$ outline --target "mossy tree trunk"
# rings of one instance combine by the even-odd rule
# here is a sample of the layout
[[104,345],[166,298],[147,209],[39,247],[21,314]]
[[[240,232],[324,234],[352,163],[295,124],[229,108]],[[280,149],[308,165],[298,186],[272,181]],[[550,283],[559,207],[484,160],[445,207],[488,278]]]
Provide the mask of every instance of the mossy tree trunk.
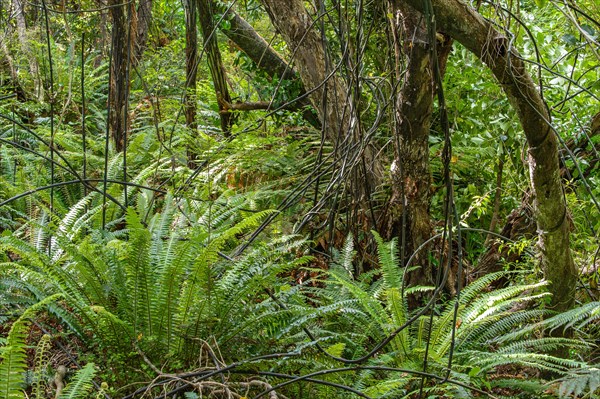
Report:
[[[558,142],[556,135],[551,126],[551,117],[536,85],[527,71],[521,56],[511,44],[509,39],[467,4],[459,0],[432,0],[435,18],[439,28],[461,43],[488,65],[509,99],[519,118],[529,145],[528,158],[530,178],[533,195],[534,214],[538,231],[538,243],[541,254],[540,263],[549,282],[549,290],[552,294],[551,308],[560,312],[569,309],[573,306],[577,277],[577,273],[570,251],[570,226],[564,192],[560,176]],[[424,2],[420,0],[402,0],[421,11],[424,12]]]

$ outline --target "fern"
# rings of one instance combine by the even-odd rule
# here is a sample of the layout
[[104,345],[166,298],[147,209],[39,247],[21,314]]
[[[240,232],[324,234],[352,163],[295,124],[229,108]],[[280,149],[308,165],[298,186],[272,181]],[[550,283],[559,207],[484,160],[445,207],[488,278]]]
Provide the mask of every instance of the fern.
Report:
[[403,285],[403,276],[402,274],[403,270],[399,267],[399,263],[397,253],[398,250],[397,245],[397,238],[395,238],[388,243],[384,243],[378,232],[372,231],[374,237],[377,244],[377,248],[378,252],[381,271],[386,289],[393,288],[402,289]]
[[87,363],[84,367],[77,371],[77,372],[70,382],[69,382],[61,393],[58,399],[82,399],[89,398],[89,394],[93,387],[92,381],[96,373],[95,365],[92,363]]
[[595,395],[600,394],[599,390],[600,386],[600,368],[591,366],[568,372],[566,376],[556,381],[560,382],[559,395],[561,398],[584,397],[595,397]]
[[125,266],[125,270],[127,277],[129,298],[127,302],[131,307],[131,314],[133,325],[136,331],[152,334],[152,327],[150,290],[151,284],[149,280],[152,275],[150,268],[150,256],[151,236],[149,231],[143,227],[137,214],[132,208],[128,208],[126,220],[129,230],[129,239]]
[[[125,225],[111,231],[94,230],[90,220],[98,209],[92,205],[97,196],[91,195],[77,204],[62,219],[55,221],[61,228],[55,231],[46,225],[38,226],[45,235],[53,237],[53,257],[39,251],[22,238],[28,230],[0,238],[0,248],[19,255],[19,262],[10,266],[41,297],[61,292],[66,306],[54,305],[51,313],[89,345],[129,357],[135,344],[153,361],[162,362],[165,358],[185,362],[193,356],[199,338],[214,336],[218,342],[228,342],[232,354],[240,355],[234,348],[244,348],[238,341],[244,337],[256,337],[272,323],[288,324],[292,316],[276,313],[274,305],[264,294],[264,288],[278,286],[280,279],[278,275],[307,264],[309,257],[296,258],[289,255],[304,245],[304,241],[295,237],[278,239],[267,245],[257,245],[233,262],[223,260],[220,252],[232,250],[239,242],[239,237],[259,225],[273,211],[244,212],[245,198],[226,193],[214,203],[175,200],[169,194],[162,201],[162,212],[150,216],[147,227],[142,220],[143,216],[130,207],[125,217]],[[151,204],[147,202],[136,208],[145,210]]]
[[25,396],[22,391],[23,375],[27,368],[26,357],[26,347],[27,331],[30,323],[29,319],[42,308],[52,302],[62,297],[59,293],[48,297],[26,309],[20,317],[14,321],[8,334],[6,341],[6,346],[2,347],[2,351],[0,357],[0,399],[21,399]]
[[36,348],[34,364],[33,393],[35,395],[35,399],[45,399],[45,384],[43,382],[46,375],[47,369],[49,363],[48,354],[51,344],[51,338],[48,334],[44,334],[38,343]]
[[[562,372],[582,367],[581,362],[556,357],[546,354],[558,348],[568,347],[580,351],[589,349],[588,345],[577,340],[548,337],[533,337],[531,333],[540,329],[539,321],[548,313],[539,309],[521,309],[520,303],[533,303],[546,296],[544,283],[511,286],[495,291],[488,291],[489,284],[506,274],[501,272],[487,275],[469,285],[462,291],[455,320],[455,305],[453,301],[437,308],[432,319],[427,316],[420,317],[413,325],[401,331],[373,361],[380,363],[393,363],[398,367],[421,370],[426,347],[429,347],[429,369],[442,373],[448,362],[448,357],[454,344],[452,371],[469,383],[471,377],[463,373],[475,367],[484,375],[500,366],[511,365],[534,368],[543,371]],[[406,301],[399,290],[402,285],[402,270],[397,261],[395,242],[386,243],[376,234],[380,266],[380,279],[365,278],[361,281],[355,281],[347,269],[351,262],[352,247],[349,238],[337,263],[325,273],[329,279],[323,281],[325,288],[308,292],[318,298],[311,300],[319,305],[310,316],[290,307],[297,320],[291,323],[301,327],[305,323],[318,324],[331,329],[317,329],[319,341],[344,342],[345,353],[360,352],[363,345],[373,346],[372,342],[382,339],[407,321],[411,316]],[[381,388],[380,394],[400,397],[401,387],[406,389],[408,381],[402,387],[386,377],[383,381],[358,381],[359,385]],[[587,318],[595,317],[594,308],[588,307],[575,312],[575,325],[585,325]],[[341,339],[334,330],[343,331],[353,330],[357,333],[350,339]],[[555,316],[556,320],[550,319],[552,325],[565,325],[565,317]],[[412,391],[408,390],[404,393],[410,397]]]

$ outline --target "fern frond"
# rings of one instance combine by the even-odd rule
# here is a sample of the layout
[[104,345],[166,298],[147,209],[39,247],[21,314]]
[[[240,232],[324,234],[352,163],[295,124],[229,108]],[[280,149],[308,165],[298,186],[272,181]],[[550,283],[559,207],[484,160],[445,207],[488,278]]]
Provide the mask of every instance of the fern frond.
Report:
[[575,327],[580,329],[593,322],[600,319],[600,302],[590,302],[583,305],[562,313],[560,313],[545,320],[544,323],[548,328],[553,329],[559,328],[561,326],[568,328]]
[[556,357],[546,354],[530,352],[510,353],[502,353],[494,352],[494,353],[475,351],[468,351],[464,353],[469,355],[469,364],[479,366],[483,372],[487,372],[499,366],[507,365],[511,364],[534,368],[543,371],[562,373],[569,369],[581,367],[581,362]]
[[559,395],[561,398],[586,397],[594,398],[596,394],[599,394],[600,382],[600,368],[596,367],[583,367],[583,368],[570,372],[564,377],[558,380],[560,382]]
[[478,299],[470,303],[461,314],[462,322],[474,322],[482,320],[488,317],[520,302],[536,299],[540,297],[548,295],[547,293],[534,294],[526,296],[519,296],[523,293],[529,291],[535,291],[547,284],[544,282],[527,285],[518,285],[506,287],[483,295]]
[[27,330],[30,323],[30,319],[35,313],[48,304],[62,297],[62,294],[55,294],[44,299],[28,308],[12,325],[6,340],[6,346],[3,347],[0,356],[0,399],[23,399],[24,395],[22,391],[23,374],[27,368],[26,357],[26,346]]
[[58,399],[84,399],[89,398],[89,394],[93,386],[92,381],[96,373],[95,365],[92,363],[87,363],[84,367],[77,371],[77,372],[70,382],[69,382],[61,393]]
[[389,243],[384,243],[380,235],[376,231],[371,231],[376,241],[379,258],[379,261],[386,288],[396,288],[401,289],[403,285],[403,271],[400,267],[397,254],[398,250],[397,245],[397,238],[392,239]]
[[578,307],[555,315],[533,324],[529,324],[517,331],[504,335],[502,341],[508,341],[517,339],[521,337],[526,336],[536,331],[546,329],[552,331],[559,328],[567,329],[573,327],[582,328],[600,318],[600,302],[591,302]]
[[529,324],[534,323],[546,314],[546,311],[539,309],[534,309],[517,312],[500,312],[474,328],[470,329],[469,333],[462,336],[460,345],[467,347],[472,346],[469,344],[476,344],[493,342],[509,342],[509,340],[503,338],[505,334],[509,334],[513,332],[516,326],[520,327]]
[[[387,292],[388,310],[391,316],[391,320],[393,324],[390,330],[393,330],[405,324],[408,318],[408,308],[405,300],[402,296],[399,288],[390,288]],[[393,339],[394,346],[397,352],[402,355],[400,359],[409,355],[412,350],[409,333],[409,329],[405,328]]]
[[584,341],[573,339],[554,337],[541,337],[543,338],[523,339],[506,345],[500,348],[496,353],[522,353],[533,352],[546,353],[554,351],[558,349],[569,348],[581,351],[587,349],[591,346]]
[[352,264],[355,255],[353,237],[350,233],[346,239],[346,240],[342,251],[340,255],[340,259],[339,264],[342,268],[346,270],[350,276],[354,277],[354,272]]
[[142,332],[152,334],[152,321],[151,300],[150,298],[151,280],[153,272],[150,267],[150,257],[151,237],[150,233],[142,224],[137,212],[132,208],[128,208],[127,213],[126,220],[130,235],[128,244],[126,264],[127,284],[129,292],[132,312],[131,319],[134,329],[138,332]]
[[49,334],[44,334],[38,343],[35,353],[34,365],[33,394],[36,399],[45,399],[45,388],[44,377],[46,373],[49,362],[48,351],[51,345],[51,338]]

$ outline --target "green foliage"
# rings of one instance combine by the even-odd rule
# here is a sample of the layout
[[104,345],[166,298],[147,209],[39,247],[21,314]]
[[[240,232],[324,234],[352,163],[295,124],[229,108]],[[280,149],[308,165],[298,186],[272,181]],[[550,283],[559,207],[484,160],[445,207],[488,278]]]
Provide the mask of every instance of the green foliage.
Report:
[[600,393],[599,389],[600,385],[600,368],[590,366],[569,372],[566,376],[558,380],[560,382],[559,395],[562,398],[581,397],[596,398]]
[[51,346],[51,338],[49,334],[44,334],[38,343],[36,347],[34,365],[33,385],[34,399],[43,399],[45,396],[45,387],[44,380],[46,377],[49,360],[49,350]]
[[20,399],[25,397],[23,391],[23,380],[24,374],[27,368],[26,358],[27,334],[31,318],[44,307],[62,297],[62,294],[54,294],[38,302],[25,310],[18,319],[13,322],[7,336],[6,343],[1,349],[0,358],[0,399]]
[[[231,138],[221,132],[218,102],[205,60],[199,56],[197,86],[186,87],[184,5],[154,0],[147,49],[130,75],[127,154],[115,154],[112,141],[105,152],[109,84],[110,12],[78,12],[96,8],[96,1],[82,0],[49,13],[52,65],[45,49],[44,13],[35,4],[23,1],[28,51],[24,51],[11,7],[0,7],[3,35],[0,80],[0,202],[11,200],[0,207],[0,314],[1,331],[0,398],[22,398],[27,388],[39,399],[48,395],[49,356],[53,350],[48,335],[39,340],[34,360],[27,358],[29,320],[44,305],[51,325],[84,344],[88,364],[73,377],[61,397],[93,397],[89,386],[96,371],[111,383],[111,390],[156,376],[144,358],[168,373],[200,367],[198,356],[208,341],[219,349],[225,363],[279,351],[290,351],[299,356],[252,364],[247,370],[277,370],[296,375],[340,366],[315,346],[319,344],[331,356],[359,357],[416,314],[407,304],[407,294],[432,292],[432,286],[404,287],[406,270],[399,268],[398,241],[385,242],[374,233],[379,266],[365,274],[354,273],[355,251],[365,258],[374,257],[348,239],[333,263],[309,258],[304,239],[288,235],[299,230],[299,219],[315,239],[314,252],[335,252],[346,232],[354,230],[360,243],[372,226],[353,211],[345,198],[358,184],[339,171],[351,171],[351,154],[336,154],[341,143],[309,127],[299,111],[237,112]],[[558,396],[593,397],[598,385],[598,372],[588,344],[599,335],[597,243],[589,234],[600,229],[594,198],[600,195],[597,171],[597,136],[589,138],[588,119],[599,110],[598,5],[592,0],[564,3],[530,0],[521,2],[482,3],[477,11],[504,30],[512,46],[519,49],[546,102],[560,139],[578,146],[572,155],[561,151],[561,163],[570,171],[565,192],[572,212],[574,257],[592,299],[576,294],[582,305],[561,315],[544,311],[540,303],[547,299],[534,259],[517,267],[522,273],[493,273],[469,284],[458,299],[441,295],[429,316],[421,315],[372,358],[370,363],[421,371],[427,353],[428,371],[445,376],[452,352],[451,378],[491,391],[536,397],[548,387],[536,379],[521,380],[521,371],[560,373]],[[527,191],[527,148],[517,116],[491,74],[474,55],[456,42],[443,79],[452,140],[451,177],[462,226],[487,229],[495,215],[501,223]],[[351,86],[352,132],[371,139],[368,145],[385,171],[394,155],[393,134],[399,116],[396,101],[406,74],[395,19],[384,1],[348,4],[325,0],[326,16],[314,15],[314,26],[327,41],[330,72]],[[273,79],[220,33],[216,33],[234,102],[272,101],[272,109],[299,96],[300,81]],[[323,378],[362,390],[373,397],[414,397],[421,383],[413,374],[362,370],[352,375],[329,375]],[[259,0],[218,3],[220,13],[230,6],[246,18],[297,71],[302,67],[295,51],[276,34]],[[430,215],[436,226],[443,218],[446,195],[441,153],[444,142],[441,126],[434,121],[429,138],[429,159],[433,185]],[[473,397],[465,388],[427,381],[423,385],[424,397]],[[391,190],[386,173],[382,185],[371,190],[373,220],[384,216]],[[289,388],[288,397],[332,397],[340,393],[333,388],[309,385]],[[475,262],[486,249],[483,235],[465,234],[464,259]],[[182,95],[195,91],[196,127],[187,126],[182,115]],[[271,222],[243,254],[227,260],[267,218]],[[524,252],[535,240],[517,239],[510,251]],[[54,173],[51,178],[50,156],[51,116],[54,122]],[[552,355],[566,347],[581,357],[562,359]],[[22,383],[27,364],[33,364],[31,388]],[[493,291],[489,286],[504,276],[513,284]],[[497,210],[493,199],[499,176],[501,197]],[[90,187],[78,182],[86,166]],[[576,339],[555,338],[568,328]],[[304,215],[311,206],[312,221],[304,225]],[[29,68],[30,60],[40,66],[36,75]],[[317,340],[308,339],[302,328],[308,328]],[[228,20],[221,20],[220,30],[230,29]],[[433,105],[436,122],[441,111]],[[55,80],[50,88],[49,67]],[[323,238],[324,225],[332,233]],[[101,398],[107,386],[94,394]]]
[[[235,247],[240,236],[257,226],[272,211],[242,212],[245,201],[235,197],[224,197],[214,203],[194,203],[196,212],[192,223],[176,207],[177,202],[169,196],[164,201],[163,212],[154,214],[145,227],[137,211],[129,207],[125,220],[125,229],[107,235],[93,230],[90,235],[75,234],[81,228],[75,219],[88,219],[80,213],[97,212],[94,208],[85,210],[85,202],[73,208],[60,224],[61,235],[54,235],[51,256],[15,236],[0,237],[0,247],[19,255],[20,259],[15,265],[20,274],[13,276],[30,284],[44,296],[57,292],[64,297],[66,306],[52,309],[53,313],[79,337],[90,345],[106,349],[120,356],[131,357],[132,351],[141,350],[153,361],[163,362],[166,355],[177,368],[182,362],[192,361],[199,342],[207,337],[214,337],[218,344],[228,343],[228,353],[235,357],[248,350],[235,344],[238,340],[254,336],[268,321],[271,306],[260,304],[266,297],[264,289],[279,286],[278,275],[307,262],[307,257],[289,258],[289,252],[304,245],[302,240],[283,238],[268,245],[258,246],[234,261],[224,259],[221,252]],[[179,202],[180,207],[192,206]],[[255,310],[249,307],[254,302]]]
[[[428,371],[443,374],[452,354],[452,377],[470,384],[489,386],[486,377],[501,367],[525,367],[544,371],[563,372],[580,367],[579,362],[553,356],[549,353],[565,347],[586,351],[588,344],[577,340],[538,335],[546,329],[555,326],[564,326],[577,314],[576,320],[592,321],[589,310],[582,309],[572,315],[559,315],[542,322],[543,310],[522,307],[520,304],[537,302],[548,294],[543,291],[544,283],[517,285],[489,291],[489,285],[507,273],[500,272],[487,275],[473,282],[462,290],[460,297],[436,307],[434,316],[421,316],[410,326],[400,331],[385,350],[371,362],[420,371],[427,352]],[[332,343],[328,352],[355,358],[367,347],[383,339],[405,323],[414,313],[408,309],[406,298],[410,292],[431,290],[430,286],[404,288],[404,270],[398,266],[396,239],[386,243],[374,232],[378,247],[380,268],[371,275],[353,276],[352,271],[352,237],[348,238],[347,243],[337,262],[326,273],[325,288],[310,293],[320,295],[316,300],[320,305],[314,312],[332,332],[321,330],[321,340]],[[401,392],[409,393],[414,376],[381,379],[369,373],[359,376],[358,386],[368,387],[366,393],[370,395],[397,395]],[[450,386],[432,389],[455,393],[456,386]],[[355,331],[351,334],[339,335],[334,331]]]
[[84,367],[77,371],[77,372],[58,397],[58,399],[81,399],[88,398],[89,394],[93,387],[92,381],[96,373],[95,366],[93,363],[87,363]]

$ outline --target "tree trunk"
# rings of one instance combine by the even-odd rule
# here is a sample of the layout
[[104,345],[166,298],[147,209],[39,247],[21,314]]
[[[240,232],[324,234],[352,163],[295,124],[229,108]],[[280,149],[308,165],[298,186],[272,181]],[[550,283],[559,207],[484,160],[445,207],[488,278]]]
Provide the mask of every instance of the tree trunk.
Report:
[[[3,59],[0,63],[2,68],[6,67],[11,77],[12,82],[13,86],[19,84],[18,75],[15,65],[14,61],[6,45],[6,40],[2,40],[0,43],[0,47],[4,55]],[[8,84],[4,81],[0,81],[0,87]]]
[[25,5],[23,0],[13,0],[13,3],[18,36],[21,47],[21,49],[25,55],[29,63],[29,71],[34,82],[35,89],[35,96],[38,101],[43,101],[44,95],[44,89],[37,60],[31,49],[29,42],[25,17]]
[[[360,106],[357,91],[352,96],[352,91],[337,74],[335,65],[328,65],[326,44],[315,26],[316,22],[307,11],[302,0],[262,0],[264,5],[276,30],[283,36],[293,57],[292,61],[296,68],[309,95],[309,99],[319,115],[325,140],[332,144],[337,168],[330,187],[338,187],[341,181],[346,194],[337,192],[342,199],[347,195],[348,203],[340,205],[351,217],[352,221],[348,228],[355,231],[355,238],[377,227],[371,194],[382,182],[384,174],[381,159],[377,158],[378,152],[364,135],[360,123]],[[356,76],[357,82],[360,77]]]
[[[505,159],[506,158],[504,149],[499,156],[497,167],[496,183],[494,193],[494,203],[492,215],[489,228],[490,232],[496,232],[496,228],[498,221],[499,217],[502,194],[503,170],[504,169]],[[492,233],[489,233],[485,241],[484,246],[487,246],[489,242],[493,239]]]
[[[406,59],[406,71],[396,78],[404,80],[395,107],[396,126],[394,130],[395,158],[391,169],[392,183],[392,196],[388,206],[389,212],[387,234],[390,238],[395,236],[400,238],[403,262],[432,235],[432,226],[429,213],[431,198],[431,180],[429,160],[429,134],[431,125],[435,87],[431,54],[432,46],[421,14],[400,1],[395,0],[390,3],[394,19],[395,41],[403,41],[395,46],[398,52],[402,47],[402,55],[398,54],[395,59]],[[413,264],[421,268],[409,274],[407,283],[411,286],[424,285],[431,285],[433,277],[427,248],[423,248],[417,253]],[[443,72],[451,47],[451,40],[445,40],[438,47],[438,58]]]
[[116,151],[119,152],[123,151],[125,144],[125,138],[127,126],[126,118],[126,114],[129,86],[129,69],[131,65],[129,57],[130,42],[128,46],[128,39],[131,39],[131,35],[129,34],[126,7],[133,7],[133,4],[124,5],[120,0],[109,0],[112,21],[111,52],[112,56],[111,69],[111,99],[110,97],[111,106],[109,117],[111,134],[113,139]]
[[100,49],[98,54],[94,60],[94,67],[97,68],[101,65],[106,58],[107,50],[107,45],[110,41],[110,36],[108,28],[108,22],[110,11],[108,5],[108,0],[96,0],[95,4],[101,11],[99,12],[100,24],[98,28],[100,33],[94,38],[95,44],[95,48]]
[[294,56],[293,62],[297,67],[305,88],[311,92],[310,99],[320,118],[325,127],[325,135],[331,143],[339,145],[349,133],[349,117],[350,113],[346,87],[342,80],[334,74],[329,77],[326,65],[326,52],[320,36],[313,26],[313,21],[301,0],[262,0],[274,26],[287,42],[290,51]]
[[[395,158],[391,169],[392,185],[392,195],[389,206],[390,213],[388,231],[389,237],[399,237],[404,257],[409,256],[424,242],[431,236],[432,229],[429,212],[431,196],[431,180],[429,164],[429,149],[428,140],[433,107],[434,85],[431,61],[431,46],[422,18],[418,12],[394,0],[391,5],[395,20],[395,28],[402,40],[397,47],[401,47],[406,61],[406,69],[403,75],[396,78],[404,80],[396,103]],[[407,283],[411,286],[420,285],[431,285],[432,272],[428,260],[428,251],[422,250],[416,255],[414,265],[421,268],[409,274]]]
[[198,63],[197,46],[197,25],[196,20],[197,16],[195,4],[195,0],[185,0],[184,4],[185,8],[186,26],[186,91],[184,103],[185,113],[186,125],[190,130],[195,131],[197,127],[196,120],[196,88]]
[[221,124],[221,129],[226,137],[230,136],[234,116],[228,109],[228,105],[232,102],[226,79],[226,73],[222,62],[220,50],[218,46],[216,31],[213,18],[214,16],[214,5],[212,0],[197,0],[201,28],[204,41],[204,51],[207,57],[209,68],[210,69],[219,109]]
[[[536,227],[532,209],[531,189],[525,193],[519,207],[513,210],[508,216],[500,235],[510,240],[517,241],[522,238],[529,239],[536,236]],[[511,245],[503,245],[503,241],[493,236],[485,242],[489,246],[478,262],[477,269],[471,274],[471,278],[475,279],[489,273],[500,271],[506,263],[515,263],[522,255],[511,249]],[[593,138],[600,135],[600,112],[592,118],[589,133],[585,132],[585,138],[580,140],[570,139],[565,144],[571,153],[576,153],[579,158],[587,159],[589,165],[584,174],[590,170],[598,160],[599,144],[595,144]],[[566,180],[571,180],[576,170],[574,166],[570,170],[566,165],[561,163],[561,175]],[[494,213],[499,215],[495,207]]]
[[136,13],[135,2],[123,3],[119,0],[109,0],[110,11],[112,23],[111,50],[112,57],[111,68],[111,108],[109,117],[110,129],[117,153],[123,151],[127,145],[126,139],[129,126],[128,115],[128,105],[130,85],[130,73],[140,61],[146,44],[148,27],[151,21],[151,14],[152,0],[141,0]]
[[148,38],[149,29],[152,19],[152,10],[153,0],[139,0],[139,3],[136,15],[137,21],[137,30],[135,40],[135,48],[134,57],[136,65],[142,58],[143,52],[145,51]]
[[266,72],[269,76],[280,79],[291,80],[295,80],[298,78],[296,72],[254,29],[251,25],[230,7],[223,10],[224,14],[223,18],[231,23],[229,29],[224,29],[223,33],[233,42],[260,68]]
[[[530,148],[528,156],[532,190],[534,195],[534,213],[538,229],[539,245],[541,252],[541,265],[549,282],[549,290],[552,294],[551,307],[559,312],[573,307],[577,277],[577,273],[570,252],[570,229],[565,198],[560,175],[557,138],[550,125],[550,114],[535,84],[528,73],[522,60],[507,38],[468,5],[458,0],[431,0],[434,8],[435,19],[441,29],[460,42],[489,66],[507,95],[520,120]],[[402,0],[423,12],[425,3],[420,0]]]

